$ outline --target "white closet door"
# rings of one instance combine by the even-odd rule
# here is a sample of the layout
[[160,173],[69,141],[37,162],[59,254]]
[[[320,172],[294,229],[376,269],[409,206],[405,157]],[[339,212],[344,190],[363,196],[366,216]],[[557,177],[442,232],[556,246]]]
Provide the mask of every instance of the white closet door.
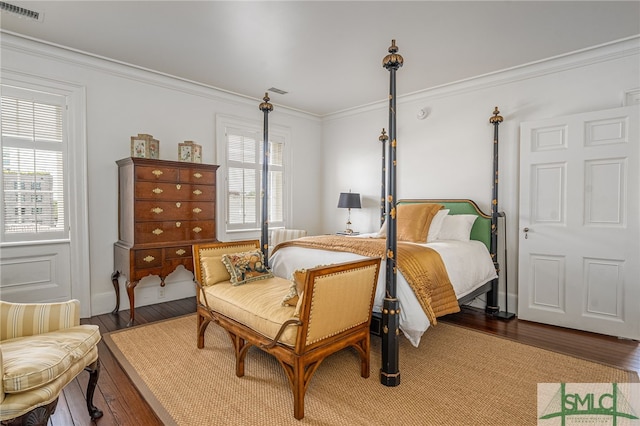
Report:
[[522,319],[640,340],[640,203],[639,106],[633,106],[521,124],[518,317]]

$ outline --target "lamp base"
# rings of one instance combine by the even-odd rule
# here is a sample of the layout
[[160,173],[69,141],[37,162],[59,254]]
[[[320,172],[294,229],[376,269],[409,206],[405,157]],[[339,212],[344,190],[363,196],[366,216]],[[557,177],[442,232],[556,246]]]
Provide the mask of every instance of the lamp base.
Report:
[[499,311],[501,312],[498,312],[493,315],[494,317],[499,319],[508,320],[512,319],[516,316],[515,313],[508,312],[504,311]]

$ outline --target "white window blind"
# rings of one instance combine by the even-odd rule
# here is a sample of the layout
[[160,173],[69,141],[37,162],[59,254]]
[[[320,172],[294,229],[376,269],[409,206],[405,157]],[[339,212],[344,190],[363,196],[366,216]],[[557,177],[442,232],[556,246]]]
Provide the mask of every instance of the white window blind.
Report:
[[[261,228],[261,190],[263,150],[262,133],[234,128],[227,128],[226,136],[227,152],[227,230],[254,230]],[[270,227],[284,227],[284,138],[269,135],[269,148],[268,198],[269,212],[268,218]]]
[[65,177],[64,173],[65,143],[65,100],[64,96],[2,86],[1,145],[3,167],[2,180],[2,241],[28,241],[67,238],[68,234],[65,200]]

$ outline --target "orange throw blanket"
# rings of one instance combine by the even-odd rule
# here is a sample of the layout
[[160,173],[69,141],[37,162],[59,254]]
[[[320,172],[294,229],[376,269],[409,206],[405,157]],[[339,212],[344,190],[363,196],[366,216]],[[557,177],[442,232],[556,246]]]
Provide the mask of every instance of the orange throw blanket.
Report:
[[[397,266],[413,290],[426,315],[433,326],[437,323],[436,318],[451,313],[459,312],[460,308],[456,296],[441,258],[435,250],[414,244],[398,241],[397,246]],[[299,247],[337,251],[349,252],[365,256],[386,259],[386,240],[378,238],[359,238],[327,235],[321,236],[307,237],[280,243],[273,251],[286,247]]]

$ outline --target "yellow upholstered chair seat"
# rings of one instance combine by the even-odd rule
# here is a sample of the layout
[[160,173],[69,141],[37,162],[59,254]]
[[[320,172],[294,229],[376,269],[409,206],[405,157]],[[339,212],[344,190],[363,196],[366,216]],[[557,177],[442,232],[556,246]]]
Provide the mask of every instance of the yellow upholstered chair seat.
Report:
[[97,420],[103,413],[92,405],[92,400],[99,372],[98,350],[97,345],[101,338],[98,325],[79,325],[79,301],[73,300],[65,303],[35,304],[19,304],[0,301],[0,421],[13,424],[38,425],[45,421],[55,409],[60,392],[68,384],[81,372],[86,369],[90,371],[90,378],[86,396],[90,417]]
[[[275,277],[247,283],[240,286],[234,286],[228,282],[209,286],[204,288],[209,306],[213,310],[239,322],[273,340],[282,326],[285,322],[294,318],[294,308],[289,306],[282,306],[282,300],[290,285],[290,281],[279,277]],[[294,325],[287,326],[278,340],[291,347],[295,344],[297,329]]]

